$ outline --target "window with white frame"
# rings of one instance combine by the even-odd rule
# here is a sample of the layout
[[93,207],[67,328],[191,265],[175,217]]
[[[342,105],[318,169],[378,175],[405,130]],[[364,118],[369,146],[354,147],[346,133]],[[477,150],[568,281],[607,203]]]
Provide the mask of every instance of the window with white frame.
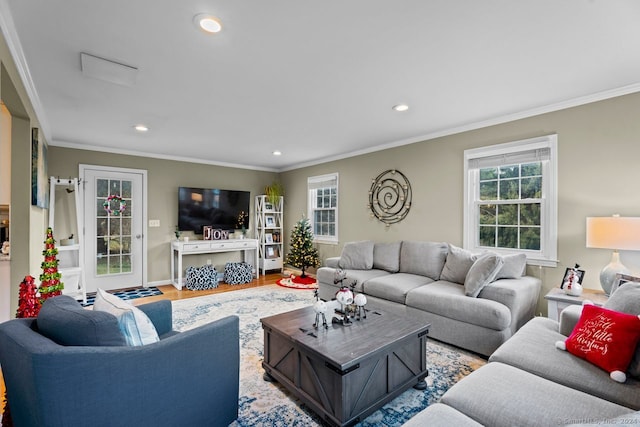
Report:
[[529,264],[556,267],[557,259],[557,134],[541,137],[467,150],[464,153],[465,182],[464,247],[473,251],[491,250],[502,254],[525,253]]
[[338,242],[338,172],[333,174],[311,177],[308,178],[308,197],[309,217],[315,239],[315,241],[326,242]]

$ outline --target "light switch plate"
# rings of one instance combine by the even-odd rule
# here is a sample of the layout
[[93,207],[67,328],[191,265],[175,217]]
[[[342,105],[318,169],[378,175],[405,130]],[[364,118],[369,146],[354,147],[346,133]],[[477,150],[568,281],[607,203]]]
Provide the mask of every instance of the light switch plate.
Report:
[[149,220],[149,227],[160,227],[160,220]]

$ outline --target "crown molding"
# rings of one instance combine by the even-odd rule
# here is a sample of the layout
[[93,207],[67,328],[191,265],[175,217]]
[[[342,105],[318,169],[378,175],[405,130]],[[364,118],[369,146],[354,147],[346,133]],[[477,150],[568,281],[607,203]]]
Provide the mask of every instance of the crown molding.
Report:
[[279,169],[278,172],[284,172],[340,160],[419,142],[423,142],[443,137],[492,126],[553,112],[559,111],[596,102],[630,94],[640,92],[640,82],[629,85],[551,104],[493,118],[481,121],[441,130],[426,134],[371,147],[334,156],[332,156]]
[[261,167],[257,166],[223,162],[206,160],[199,158],[195,158],[144,152],[132,150],[105,147],[89,145],[66,141],[54,140],[49,143],[49,146],[107,153],[116,154],[136,156],[141,157],[184,162],[210,165],[233,168],[277,173],[279,170],[275,168]]
[[0,28],[10,52],[34,112],[41,131],[48,143],[52,140],[51,132],[46,115],[35,86],[14,24],[10,8],[8,4],[8,0],[0,0]]

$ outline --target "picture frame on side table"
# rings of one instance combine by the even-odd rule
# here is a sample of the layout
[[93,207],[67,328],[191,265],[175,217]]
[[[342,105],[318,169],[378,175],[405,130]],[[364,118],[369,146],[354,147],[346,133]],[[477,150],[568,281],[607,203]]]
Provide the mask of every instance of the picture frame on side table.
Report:
[[266,216],[265,217],[265,221],[266,227],[275,227],[275,217],[272,215],[268,215]]
[[565,273],[562,280],[560,284],[560,288],[562,289],[564,284],[569,278],[572,271],[575,271],[578,277],[578,284],[582,284],[584,278],[585,272],[584,270],[580,270],[575,268],[568,267],[567,269],[566,267]]
[[628,282],[640,282],[640,277],[636,277],[619,273],[615,276],[610,293],[612,296],[614,292],[621,286]]
[[264,207],[264,211],[267,212],[273,212],[274,210],[273,204],[269,203],[270,202],[265,202]]
[[265,241],[267,244],[271,244],[274,243],[273,235],[270,233],[266,233],[265,236]]

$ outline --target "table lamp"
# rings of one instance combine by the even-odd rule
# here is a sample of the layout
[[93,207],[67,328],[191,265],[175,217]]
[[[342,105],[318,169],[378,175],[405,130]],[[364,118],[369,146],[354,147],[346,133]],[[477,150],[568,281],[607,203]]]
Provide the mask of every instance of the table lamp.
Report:
[[611,262],[603,268],[600,274],[600,283],[606,295],[609,295],[614,281],[617,274],[629,274],[629,270],[620,262],[619,250],[640,250],[640,218],[632,217],[621,217],[617,214],[610,217],[588,217],[586,220],[586,248],[597,248],[612,249],[613,251]]

